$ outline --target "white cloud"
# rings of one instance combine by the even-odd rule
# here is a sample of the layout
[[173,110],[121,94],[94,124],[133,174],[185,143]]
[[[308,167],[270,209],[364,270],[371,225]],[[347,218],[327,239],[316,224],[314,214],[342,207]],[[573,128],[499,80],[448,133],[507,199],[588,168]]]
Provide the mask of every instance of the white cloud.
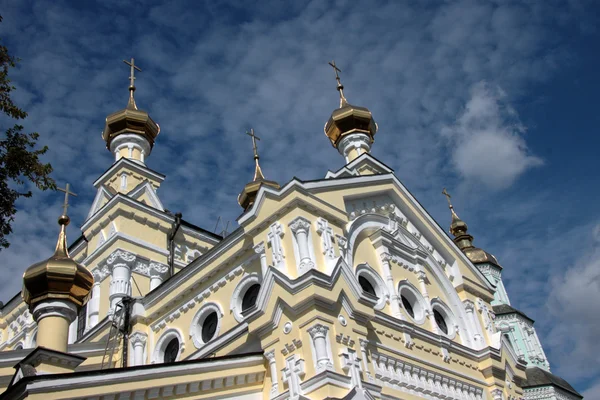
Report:
[[452,150],[451,159],[458,172],[466,179],[482,183],[494,189],[503,189],[509,186],[521,175],[530,168],[542,165],[544,161],[530,153],[524,138],[525,129],[518,119],[517,113],[506,101],[506,95],[499,87],[490,85],[485,82],[479,82],[471,88],[470,98],[466,104],[464,110],[457,119],[455,125],[443,128],[442,133],[449,139]]
[[552,346],[554,359],[558,362],[558,372],[567,379],[586,378],[599,374],[597,370],[589,366],[600,366],[600,313],[598,309],[600,302],[600,223],[588,234],[591,238],[589,247],[577,246],[584,251],[581,257],[574,265],[567,268],[561,273],[551,279],[547,308],[550,313],[558,323],[554,324],[546,336],[548,345]]

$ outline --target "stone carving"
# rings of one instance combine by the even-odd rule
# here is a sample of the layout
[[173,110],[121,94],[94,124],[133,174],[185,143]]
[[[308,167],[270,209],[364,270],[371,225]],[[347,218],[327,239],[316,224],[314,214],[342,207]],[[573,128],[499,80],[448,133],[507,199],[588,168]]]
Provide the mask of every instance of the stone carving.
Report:
[[317,233],[321,236],[322,248],[323,253],[326,257],[331,258],[335,257],[333,242],[333,230],[329,225],[328,221],[323,218],[317,218]]
[[286,367],[282,371],[282,379],[284,383],[287,383],[289,390],[289,399],[297,399],[302,393],[301,386],[300,388],[301,380],[305,374],[305,364],[304,360],[297,355],[292,355],[286,359]]
[[353,387],[362,388],[361,370],[361,360],[355,351],[347,347],[340,355],[341,360],[342,368],[351,378],[351,383]]
[[279,269],[283,267],[285,257],[282,246],[281,239],[284,235],[283,231],[282,226],[279,222],[274,222],[270,227],[270,231],[267,236],[268,236],[268,242],[271,246],[273,263],[275,267]]
[[290,228],[294,234],[296,241],[300,260],[299,261],[299,273],[301,274],[313,268],[314,268],[314,263],[311,257],[309,246],[309,232],[311,225],[310,221],[302,217],[297,217],[289,224]]

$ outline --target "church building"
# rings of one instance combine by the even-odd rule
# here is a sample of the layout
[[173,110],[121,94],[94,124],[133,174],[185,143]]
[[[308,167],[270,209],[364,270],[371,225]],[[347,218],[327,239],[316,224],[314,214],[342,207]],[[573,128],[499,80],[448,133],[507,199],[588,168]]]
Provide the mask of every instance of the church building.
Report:
[[[349,104],[334,62],[339,104],[324,126],[326,138],[343,159],[343,166],[317,180],[274,182],[261,168],[256,134],[250,131],[254,154],[254,175],[239,193],[240,214],[237,228],[224,237],[203,229],[164,208],[158,191],[166,176],[148,167],[160,129],[148,112],[138,109],[134,96],[136,66],[131,58],[129,96],[126,107],[108,116],[102,136],[115,161],[93,184],[96,195],[80,233],[68,228],[69,185],[62,190],[66,196],[54,255],[25,269],[22,291],[4,304],[0,313],[0,399],[76,399],[80,400],[187,399],[283,400],[292,399],[431,399],[450,400],[583,399],[568,382],[553,374],[531,318],[514,307],[503,284],[501,263],[493,255],[473,245],[473,238],[458,215],[445,188],[443,192],[449,202],[449,233],[439,226],[384,162],[369,155],[379,129],[369,108]],[[341,164],[332,150],[331,165]],[[67,233],[78,237],[68,246]]]

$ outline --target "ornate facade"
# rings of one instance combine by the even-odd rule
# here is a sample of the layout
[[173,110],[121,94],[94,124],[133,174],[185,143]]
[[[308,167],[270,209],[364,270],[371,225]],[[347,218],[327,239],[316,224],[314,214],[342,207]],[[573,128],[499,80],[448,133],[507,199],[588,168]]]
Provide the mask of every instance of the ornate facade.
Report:
[[368,154],[378,129],[370,110],[348,104],[336,69],[340,103],[325,126],[326,136],[344,158],[347,165],[317,181],[292,180],[282,185],[264,178],[255,144],[255,178],[242,189],[239,199],[242,210],[237,229],[225,237],[208,232],[165,210],[157,192],[165,177],[146,165],[160,129],[146,112],[138,110],[134,97],[134,63],[131,59],[130,98],[126,108],[108,116],[103,136],[109,150],[115,155],[115,163],[93,183],[97,193],[79,237],[65,252],[68,261],[92,275],[89,286],[72,284],[71,289],[80,289],[78,298],[64,298],[51,284],[57,279],[48,273],[49,298],[26,279],[23,294],[33,293],[47,309],[58,300],[73,312],[54,311],[41,315],[28,296],[17,295],[3,306],[0,321],[0,398],[113,399],[457,399],[473,400],[582,398],[569,384],[549,372],[549,365],[530,318],[511,307],[501,279],[501,266],[491,254],[474,247],[466,226],[452,209],[451,237],[447,235],[386,165]]

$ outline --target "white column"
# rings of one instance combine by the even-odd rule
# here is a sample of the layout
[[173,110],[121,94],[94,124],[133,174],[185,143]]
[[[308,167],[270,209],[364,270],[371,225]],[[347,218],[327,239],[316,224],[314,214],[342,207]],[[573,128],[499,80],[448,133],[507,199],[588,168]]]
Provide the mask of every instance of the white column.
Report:
[[467,299],[463,300],[463,304],[468,317],[468,321],[472,328],[474,342],[478,350],[479,349],[485,347],[485,344],[483,338],[482,332],[478,323],[477,318],[474,312],[475,308],[473,301]]
[[386,281],[390,295],[390,303],[392,311],[393,316],[400,319],[404,319],[402,315],[400,310],[399,297],[398,292],[395,287],[390,265],[391,257],[389,253],[382,253],[380,257]]
[[167,273],[169,269],[167,265],[155,262],[150,262],[149,264],[150,286],[150,290],[152,290],[161,285],[166,277]]
[[360,338],[359,341],[360,346],[361,350],[362,359],[364,371],[365,371],[368,376],[369,373],[367,358],[367,352],[368,340]]
[[264,357],[268,360],[269,364],[272,383],[272,386],[270,392],[271,399],[279,394],[278,385],[278,377],[275,356],[275,351],[274,349],[264,353]]
[[314,268],[314,263],[311,258],[309,247],[309,236],[308,236],[311,225],[310,221],[302,217],[298,217],[289,224],[290,228],[294,234],[297,244],[300,262],[299,263],[299,273],[301,274],[313,268]]
[[268,267],[267,262],[265,248],[265,244],[264,242],[260,242],[260,243],[254,246],[253,248],[256,254],[259,254],[262,275],[263,277],[266,275]]
[[130,335],[130,342],[132,346],[133,350],[133,366],[139,366],[145,364],[144,356],[144,352],[147,340],[147,336],[145,333],[137,331]]
[[109,269],[112,269],[110,287],[109,302],[110,300],[110,313],[114,312],[115,306],[123,297],[131,294],[131,286],[130,282],[131,278],[131,270],[134,264],[137,255],[120,249],[114,252],[108,257],[106,262]]
[[315,353],[315,366],[317,373],[322,371],[333,367],[332,363],[327,346],[327,337],[329,328],[326,326],[321,324],[317,324],[308,329],[309,334],[310,334],[313,341],[313,346]]
[[439,334],[439,330],[437,324],[434,319],[429,296],[426,285],[426,281],[427,277],[425,272],[420,269],[416,271],[416,275],[419,283],[421,293],[424,297],[426,308],[426,312],[430,320],[432,331]]
[[94,327],[99,321],[100,297],[101,292],[100,287],[101,282],[96,278],[96,274],[94,274],[95,281],[91,293],[91,297],[88,303],[87,307],[89,324],[89,328]]

